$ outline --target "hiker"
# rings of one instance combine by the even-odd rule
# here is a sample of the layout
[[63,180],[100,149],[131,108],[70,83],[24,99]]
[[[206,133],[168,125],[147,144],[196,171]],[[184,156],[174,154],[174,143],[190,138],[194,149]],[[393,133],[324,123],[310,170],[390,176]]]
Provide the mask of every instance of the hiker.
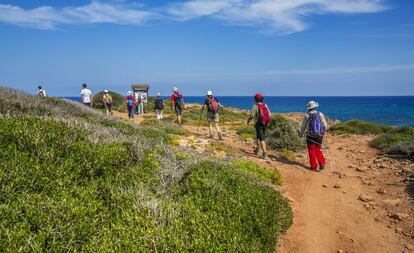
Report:
[[[321,150],[322,145],[324,136],[328,126],[325,118],[323,114],[317,111],[318,106],[319,107],[318,103],[314,101],[310,101],[307,105],[308,112],[306,113],[302,122],[300,132],[300,136],[303,137],[306,135],[306,139],[310,162],[310,169],[315,171],[319,171],[324,169],[325,165],[325,159],[323,154]],[[319,163],[319,168],[317,167]]]
[[210,135],[209,138],[213,138],[213,125],[216,130],[218,134],[219,140],[223,140],[223,138],[218,124],[219,122],[219,111],[222,107],[219,101],[215,96],[214,98],[212,91],[207,91],[207,96],[205,100],[201,111],[201,115],[202,115],[205,107],[207,107],[207,119],[209,123],[209,131]]
[[36,94],[37,96],[42,97],[47,97],[47,93],[46,90],[42,89],[42,86],[38,86],[38,90]]
[[163,119],[163,116],[164,102],[162,98],[160,93],[157,93],[154,102],[154,108],[156,112],[157,118],[159,120]]
[[87,88],[87,84],[85,82],[82,86],[82,89],[80,95],[80,102],[85,105],[89,107],[93,106],[93,96],[91,91]]
[[104,105],[106,110],[106,114],[108,115],[112,115],[112,111],[111,109],[113,100],[111,95],[108,90],[104,90],[104,94],[105,93],[102,98],[102,101]]
[[134,97],[132,91],[128,91],[126,99],[126,103],[128,112],[128,118],[133,120],[134,118],[135,110],[135,106],[136,102]]
[[177,117],[177,121],[180,126],[182,125],[182,111],[183,111],[185,106],[184,104],[184,100],[182,94],[179,92],[177,87],[174,87],[173,89],[173,93],[171,99],[172,103],[171,104],[171,110],[173,109],[173,105]]
[[142,115],[140,114],[144,114],[144,112],[143,97],[141,93],[138,93],[136,98],[137,104],[137,114]]
[[248,126],[252,120],[254,120],[256,132],[257,143],[257,147],[254,149],[255,155],[259,155],[261,149],[262,152],[261,159],[267,159],[268,153],[265,140],[266,140],[266,135],[265,137],[267,125],[271,122],[272,118],[271,117],[271,113],[268,107],[264,102],[264,97],[261,93],[257,93],[254,97],[255,103],[252,108],[251,113],[248,119],[247,124]]

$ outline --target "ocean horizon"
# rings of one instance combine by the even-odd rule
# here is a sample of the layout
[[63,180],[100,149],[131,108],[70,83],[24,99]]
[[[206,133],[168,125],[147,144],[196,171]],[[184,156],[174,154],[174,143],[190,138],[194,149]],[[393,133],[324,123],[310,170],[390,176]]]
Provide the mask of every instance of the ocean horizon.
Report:
[[[317,101],[320,105],[319,110],[331,118],[343,121],[354,119],[358,119],[375,123],[396,126],[414,126],[414,96],[316,96],[312,97],[304,96],[271,96],[265,97],[265,101],[268,105],[271,111],[275,113],[302,112],[306,112],[306,105],[308,101],[313,100]],[[252,96],[217,96],[222,105],[246,110],[250,110],[254,102]],[[204,103],[205,96],[186,96],[184,98],[186,103]],[[79,97],[63,97],[75,101],[79,101]]]

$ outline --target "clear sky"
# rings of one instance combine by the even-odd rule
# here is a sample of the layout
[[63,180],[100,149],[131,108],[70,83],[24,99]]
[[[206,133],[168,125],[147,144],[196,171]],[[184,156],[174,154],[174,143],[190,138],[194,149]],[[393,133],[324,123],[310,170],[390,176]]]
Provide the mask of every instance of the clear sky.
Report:
[[153,93],[159,91],[164,95],[169,95],[173,86],[178,86],[185,95],[203,95],[209,88],[219,95],[248,95],[260,91],[268,95],[284,96],[321,95],[414,95],[414,0],[191,0],[183,1],[149,0],[136,1],[120,0],[0,0],[0,84],[32,92],[41,84],[53,96],[77,96],[83,82],[88,83],[93,92],[108,89],[126,94],[131,83],[151,83]]

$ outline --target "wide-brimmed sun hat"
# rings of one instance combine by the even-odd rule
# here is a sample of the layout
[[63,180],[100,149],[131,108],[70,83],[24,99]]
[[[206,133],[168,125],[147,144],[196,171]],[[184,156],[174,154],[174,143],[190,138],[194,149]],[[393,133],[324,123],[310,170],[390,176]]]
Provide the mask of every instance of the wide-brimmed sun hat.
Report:
[[263,99],[264,97],[262,93],[256,93],[255,96],[256,99]]
[[309,110],[314,109],[320,106],[319,105],[317,102],[313,101],[309,101],[307,105],[307,109]]
[[175,92],[179,90],[178,89],[177,87],[173,87],[173,91]]
[[156,93],[156,96],[161,96],[161,94],[160,93]]
[[104,90],[105,94],[106,93],[110,92],[108,90]]
[[208,92],[207,90],[207,96],[212,96],[213,94],[213,92],[209,90]]

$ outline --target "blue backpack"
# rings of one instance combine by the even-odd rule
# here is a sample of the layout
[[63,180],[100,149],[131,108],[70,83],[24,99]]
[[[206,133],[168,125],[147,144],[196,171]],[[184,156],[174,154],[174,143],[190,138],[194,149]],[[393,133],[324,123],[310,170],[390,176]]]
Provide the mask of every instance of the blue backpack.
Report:
[[132,99],[128,99],[127,102],[128,106],[132,106],[133,104],[133,100]]
[[308,136],[313,137],[323,137],[325,134],[325,128],[323,125],[321,117],[319,112],[315,113],[309,114],[309,121],[308,132]]

